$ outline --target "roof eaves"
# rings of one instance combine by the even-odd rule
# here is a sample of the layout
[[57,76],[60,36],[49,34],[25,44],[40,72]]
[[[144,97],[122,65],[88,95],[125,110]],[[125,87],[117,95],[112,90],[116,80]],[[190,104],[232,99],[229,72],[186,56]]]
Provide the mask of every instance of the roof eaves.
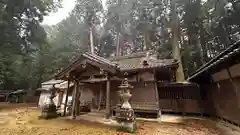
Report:
[[66,74],[66,70],[67,72],[72,66],[73,68],[73,64],[74,65],[80,61],[81,61],[82,57],[81,55],[80,57],[70,64],[68,66],[58,73],[56,73],[58,74],[54,76],[54,78],[58,78],[64,74],[65,72]]
[[89,59],[93,60],[102,64],[106,64],[110,66],[115,67],[116,65],[109,60],[94,54],[86,53],[82,55]]
[[239,52],[240,50],[240,41],[239,41],[235,43],[222,52],[207,63],[199,68],[198,70],[189,77],[188,78],[187,80],[191,80],[193,79],[213,66],[214,65],[215,65],[221,62],[234,55],[234,54]]
[[137,52],[139,53],[135,53],[128,55],[124,56],[110,57],[109,56],[108,60],[113,61],[118,61],[124,59],[129,59],[134,58],[145,57],[146,56],[146,52]]

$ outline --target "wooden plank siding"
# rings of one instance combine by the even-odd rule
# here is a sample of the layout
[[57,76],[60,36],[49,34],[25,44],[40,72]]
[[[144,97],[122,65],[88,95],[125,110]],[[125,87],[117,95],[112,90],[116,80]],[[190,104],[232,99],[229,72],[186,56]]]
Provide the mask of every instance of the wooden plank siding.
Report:
[[208,85],[205,85],[205,88],[209,90],[207,90],[207,95],[209,99],[208,105],[209,104],[211,104],[212,110],[206,113],[208,113],[214,116],[220,117],[234,123],[240,124],[240,104],[239,99],[240,101],[240,94],[239,96],[240,90],[240,64],[237,64],[230,67],[229,66],[229,71],[230,75],[226,73],[227,69],[224,69],[219,72],[215,73],[212,75],[214,78],[214,82]]
[[167,87],[163,87],[159,86],[159,106],[161,111],[166,112],[171,112],[190,113],[198,113],[203,114],[204,112],[204,97],[197,85],[192,85],[194,86],[181,86]]

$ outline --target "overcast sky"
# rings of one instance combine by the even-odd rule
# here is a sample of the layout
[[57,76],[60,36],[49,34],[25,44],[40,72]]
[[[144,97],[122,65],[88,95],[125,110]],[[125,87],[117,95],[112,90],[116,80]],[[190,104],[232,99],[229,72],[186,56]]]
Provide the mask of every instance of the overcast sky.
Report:
[[45,16],[44,19],[43,24],[52,25],[56,24],[67,17],[68,16],[70,11],[74,8],[75,2],[75,0],[63,0],[62,4],[62,8],[58,9],[59,10],[55,13],[50,13],[49,16]]
[[[58,9],[59,10],[55,13],[50,13],[49,15],[44,17],[44,20],[42,24],[53,25],[57,24],[57,23],[66,18],[74,7],[75,3],[75,0],[63,0],[62,4],[62,8]],[[103,4],[103,6],[105,5],[106,1],[107,0],[102,0]],[[104,8],[106,8],[105,6]]]

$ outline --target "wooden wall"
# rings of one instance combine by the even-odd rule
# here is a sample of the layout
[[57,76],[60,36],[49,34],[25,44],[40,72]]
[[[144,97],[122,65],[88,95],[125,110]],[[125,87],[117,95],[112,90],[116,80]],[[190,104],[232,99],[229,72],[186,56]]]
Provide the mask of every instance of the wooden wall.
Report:
[[206,85],[202,84],[204,86],[201,88],[207,89],[207,96],[209,100],[208,104],[211,105],[211,109],[205,111],[208,113],[214,116],[218,116],[230,121],[240,124],[240,93],[240,64],[238,64],[231,67],[229,67],[229,73],[227,69],[224,69],[219,72],[212,74],[213,82],[214,83]]
[[151,81],[147,81],[149,82],[139,82],[131,83],[131,86],[132,84],[134,88],[131,91],[132,97],[130,101],[131,104],[133,108],[137,110],[148,111],[158,111],[159,109],[157,95],[156,91],[155,82]]
[[[132,95],[131,99],[129,100],[132,107],[136,111],[140,111],[155,112],[159,110],[158,102],[156,94],[155,86],[154,82],[150,81],[149,82],[145,82],[145,85],[144,82],[130,82],[130,83],[133,87],[134,88],[130,90],[130,92]],[[119,96],[117,91],[119,90],[118,86],[120,86],[121,82],[117,82],[117,81],[111,83],[111,104],[114,108],[119,102]]]
[[204,100],[205,100],[203,95],[204,95],[197,86],[198,85],[183,86],[185,85],[174,85],[162,86],[160,83],[159,85],[159,106],[161,111],[166,112],[170,112],[189,113],[204,113]]

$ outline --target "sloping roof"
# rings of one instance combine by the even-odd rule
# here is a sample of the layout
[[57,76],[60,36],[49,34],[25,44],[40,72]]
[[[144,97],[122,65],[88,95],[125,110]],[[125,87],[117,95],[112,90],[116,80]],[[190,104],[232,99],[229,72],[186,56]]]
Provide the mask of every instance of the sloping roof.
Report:
[[[130,55],[117,57],[111,58],[108,59],[112,61],[112,62],[117,63],[121,71],[126,71],[142,69],[151,68],[167,67],[178,66],[178,62],[176,60],[172,59],[157,59],[156,56],[150,54],[148,59],[146,59],[146,52],[141,52],[139,53],[135,53]],[[147,60],[148,64],[149,65],[144,65],[142,64],[143,60]]]
[[240,41],[237,42],[230,46],[225,50],[218,55],[212,59],[207,63],[202,66],[193,73],[187,80],[191,80],[197,77],[211,68],[212,68],[220,63],[224,62],[225,61],[228,59],[232,58],[232,57],[240,54]]
[[14,91],[15,90],[0,90],[0,95],[3,95],[8,94]]
[[[62,89],[66,89],[68,86],[68,81],[60,80],[55,80],[54,79],[41,83],[42,84],[41,88],[36,89],[40,91],[42,90],[46,90],[47,91],[51,89],[49,88],[52,88],[54,83],[55,85],[56,83],[55,88]],[[71,87],[74,86],[74,83],[72,82],[71,81],[69,86]]]
[[59,84],[65,81],[63,80],[57,80],[54,79],[41,83],[41,85],[48,85]]
[[65,73],[65,72],[69,72],[69,70],[76,68],[82,60],[84,58],[86,58],[88,60],[93,61],[102,65],[104,65],[108,67],[109,68],[114,69],[114,71],[128,71],[142,69],[150,68],[167,67],[177,67],[179,62],[174,59],[157,59],[156,56],[153,55],[149,55],[148,60],[147,58],[148,65],[144,65],[142,62],[144,61],[142,60],[146,60],[146,52],[139,52],[141,53],[136,53],[125,56],[113,57],[108,58],[108,59],[98,56],[94,54],[88,53],[84,53],[80,58],[76,60],[66,68],[56,75],[56,77],[61,75]]
[[109,60],[94,54],[89,53],[85,53],[82,55],[89,59],[100,62],[100,63],[104,64],[108,64],[109,66],[116,67],[116,64],[113,63]]
[[85,59],[89,61],[92,61],[100,65],[103,65],[103,69],[105,66],[105,70],[111,72],[116,72],[118,68],[117,68],[116,64],[113,63],[107,59],[101,57],[94,54],[89,53],[85,53],[83,54],[77,59],[67,67],[58,73],[55,77],[57,78],[63,74],[66,74],[64,73],[69,72],[80,65],[83,59]]
[[21,89],[19,90],[17,90],[10,93],[13,94],[23,93],[27,92],[27,90]]

